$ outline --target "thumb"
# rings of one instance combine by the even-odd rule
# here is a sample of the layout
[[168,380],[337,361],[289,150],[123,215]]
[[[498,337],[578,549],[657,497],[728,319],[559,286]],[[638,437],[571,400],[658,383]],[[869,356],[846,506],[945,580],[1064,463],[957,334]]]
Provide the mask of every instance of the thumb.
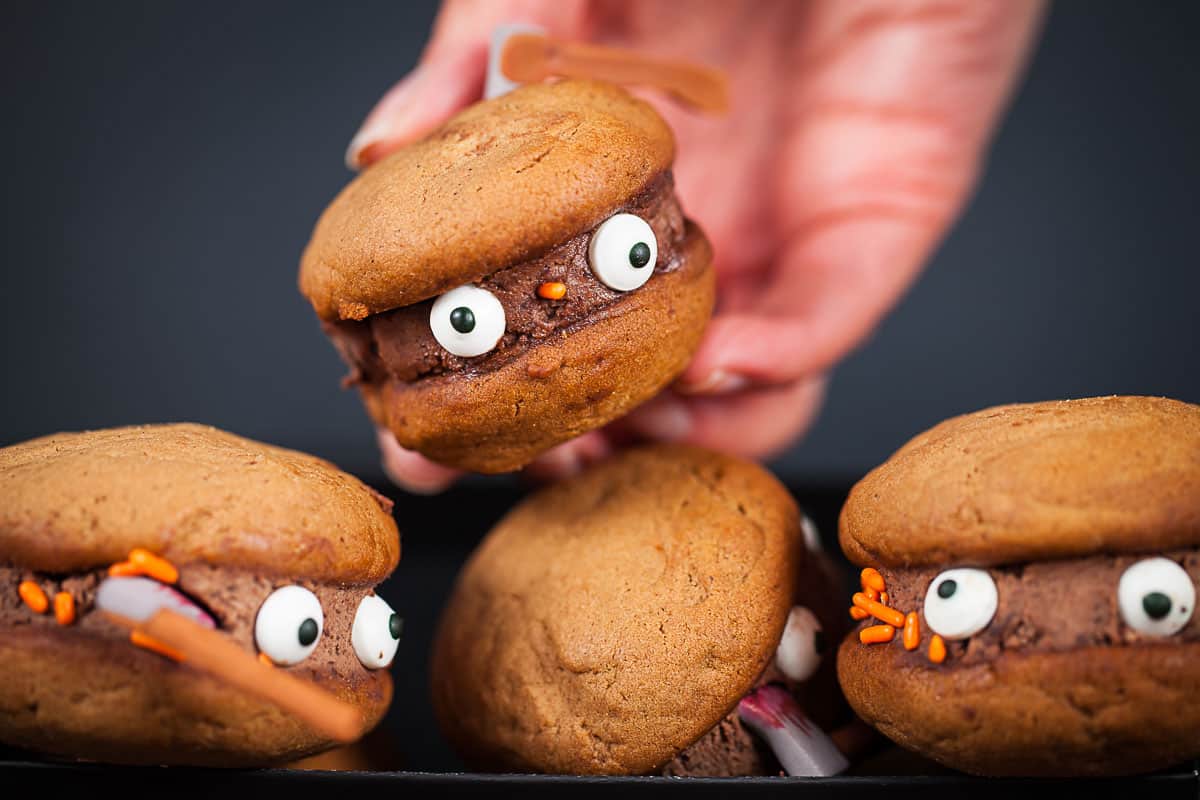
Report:
[[360,169],[432,131],[458,111],[482,97],[491,32],[497,25],[520,23],[536,25],[557,36],[579,36],[586,33],[588,3],[584,0],[507,0],[483,3],[472,0],[448,0],[442,7],[418,66],[384,95],[369,114],[349,145],[345,157],[348,168]]

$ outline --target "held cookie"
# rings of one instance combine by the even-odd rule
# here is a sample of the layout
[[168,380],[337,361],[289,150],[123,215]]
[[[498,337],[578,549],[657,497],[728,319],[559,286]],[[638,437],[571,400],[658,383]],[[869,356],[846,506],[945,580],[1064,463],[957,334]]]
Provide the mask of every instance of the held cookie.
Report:
[[380,721],[393,692],[387,668],[396,650],[400,620],[372,589],[396,567],[401,549],[387,499],[322,460],[199,425],[177,424],[58,434],[0,449],[0,742],[61,756],[125,763],[249,766],[285,762],[331,747],[335,742],[285,710],[203,672],[164,643],[116,625],[106,613],[114,608],[164,608],[237,644],[254,669],[256,657],[283,673],[316,685],[360,711],[362,733]]
[[898,743],[957,769],[984,775],[1115,775],[1157,770],[1200,755],[1200,616],[1195,613],[1196,587],[1200,580],[1200,406],[1151,397],[1106,397],[997,407],[948,420],[913,439],[856,485],[840,515],[841,547],[863,569],[862,591],[854,595],[850,612],[861,624],[844,640],[838,655],[838,676],[847,698],[861,717]]
[[714,302],[710,247],[701,231],[685,218],[672,187],[673,136],[652,107],[612,85],[568,79],[557,83],[528,85],[466,109],[435,132],[369,168],[348,185],[321,216],[302,258],[299,283],[351,371],[346,382],[358,388],[375,423],[392,430],[400,444],[447,465],[490,474],[517,469],[550,447],[615,419],[656,394],[682,371],[698,343]]
[[485,538],[461,572],[439,625],[432,654],[432,697],[441,729],[468,764],[484,770],[588,774],[746,775],[832,774],[846,764],[824,732],[845,710],[838,700],[833,664],[824,644],[839,639],[836,596],[817,555],[804,547],[800,513],[787,491],[760,466],[694,448],[660,445],[625,452],[575,478],[539,491],[510,512]]

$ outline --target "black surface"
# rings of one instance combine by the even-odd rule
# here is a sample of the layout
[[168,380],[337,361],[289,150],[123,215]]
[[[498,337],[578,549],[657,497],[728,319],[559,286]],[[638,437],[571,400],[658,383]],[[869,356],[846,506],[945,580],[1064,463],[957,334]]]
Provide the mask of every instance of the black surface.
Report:
[[879,777],[710,779],[692,778],[597,778],[541,776],[404,773],[319,773],[282,770],[231,773],[214,770],[144,768],[65,767],[11,762],[0,766],[0,774],[7,780],[25,782],[43,792],[69,791],[85,785],[89,791],[124,793],[134,788],[140,796],[158,796],[162,798],[271,795],[290,798],[323,797],[342,791],[424,791],[465,796],[577,797],[619,793],[624,797],[653,797],[684,792],[690,797],[753,797],[828,798],[832,800],[939,800],[943,798],[1011,798],[1027,795],[1093,799],[1099,797],[1144,797],[1195,800],[1200,784],[1195,769],[1139,778],[1070,780],[1058,779],[975,779],[962,776],[940,777]]
[[[317,214],[350,177],[340,159],[367,109],[414,63],[434,15],[435,2],[274,0],[241,3],[7,0],[0,9],[0,84],[6,113],[0,141],[5,158],[0,269],[0,445],[59,430],[188,419],[322,455],[353,471],[370,471],[377,462],[370,428],[356,396],[337,387],[343,369],[295,286],[298,258]],[[979,194],[920,282],[859,353],[846,360],[835,376],[826,410],[809,437],[776,465],[792,479],[862,474],[914,434],[944,417],[1001,402],[1108,393],[1159,393],[1199,402],[1196,223],[1200,216],[1200,60],[1195,41],[1200,3],[1056,3],[1029,74],[996,143]]]

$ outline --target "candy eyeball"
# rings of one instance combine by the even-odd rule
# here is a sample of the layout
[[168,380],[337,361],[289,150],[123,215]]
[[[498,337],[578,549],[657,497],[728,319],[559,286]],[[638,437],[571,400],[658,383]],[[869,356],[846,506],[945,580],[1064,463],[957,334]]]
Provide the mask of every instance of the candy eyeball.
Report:
[[462,357],[472,357],[481,355],[494,349],[506,331],[506,316],[502,305],[492,293],[473,285],[464,285],[442,295],[433,303],[430,314],[430,327],[437,342],[451,354]]
[[270,594],[260,608],[255,621],[255,642],[259,649],[275,664],[290,665],[300,663],[313,653],[322,634],[324,618],[320,602],[312,592],[300,586],[290,585],[279,588]]
[[958,568],[942,572],[932,581],[926,595],[923,610],[925,618],[930,628],[945,639],[952,640],[965,639],[981,631],[989,624],[995,613],[998,605],[998,592],[993,578],[984,570],[968,568]]
[[1196,588],[1187,572],[1175,562],[1160,556],[1139,561],[1124,571],[1118,585],[1118,606],[1125,624],[1139,633],[1160,637],[1170,636],[1181,630],[1193,616],[1196,599]]
[[641,218],[633,214],[621,213],[609,218],[597,228],[590,241],[588,251],[589,263],[597,278],[607,286],[618,291],[628,291],[642,287],[653,273],[657,258],[657,242],[653,229]]
[[791,681],[802,682],[808,680],[819,668],[826,643],[821,625],[811,610],[802,606],[794,606],[790,610],[783,634],[775,656],[776,665]]
[[352,627],[351,640],[357,656],[362,664],[369,669],[378,669],[387,667],[392,661],[397,650],[402,629],[402,620],[384,600],[376,595],[368,595],[363,598],[358,607]]

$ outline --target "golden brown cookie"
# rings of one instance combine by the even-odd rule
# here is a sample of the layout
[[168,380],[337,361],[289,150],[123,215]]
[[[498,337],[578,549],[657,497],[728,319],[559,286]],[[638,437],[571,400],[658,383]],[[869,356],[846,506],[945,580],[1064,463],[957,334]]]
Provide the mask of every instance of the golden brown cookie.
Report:
[[47,572],[69,572],[122,560],[133,547],[144,547],[180,563],[194,560],[320,580],[373,585],[391,573],[400,558],[399,541],[388,501],[354,477],[313,456],[260,443],[207,426],[191,424],[137,426],[51,435],[0,449],[0,553],[12,563]]
[[[51,436],[0,449],[0,726],[0,742],[65,757],[117,762],[250,766],[290,761],[330,747],[335,742],[288,712],[132,640],[129,631],[107,618],[96,602],[102,586],[120,582],[142,603],[168,597],[168,606],[197,623],[217,629],[244,648],[248,660],[259,658],[326,689],[361,709],[364,733],[382,719],[393,691],[386,667],[396,648],[400,625],[373,587],[393,570],[399,557],[398,534],[387,499],[325,461],[197,424],[140,426]],[[133,556],[136,549],[150,551],[151,566]]]
[[880,562],[895,566],[942,563],[949,554],[964,562],[990,564],[1108,552],[1135,552],[1196,543],[1200,524],[1200,406],[1163,398],[1115,396],[1002,406],[952,418],[915,437],[853,487],[840,517],[840,545],[851,560],[865,566]]
[[355,319],[415,303],[540,254],[574,235],[590,230],[671,166],[674,155],[673,134],[656,112],[618,87],[591,81],[570,80],[549,84],[533,84],[465,109],[432,134],[382,160],[350,183],[322,214],[302,258],[299,287],[322,319]]
[[851,610],[861,621],[839,649],[838,676],[846,697],[861,717],[900,744],[953,768],[983,775],[1115,775],[1158,770],[1200,755],[1200,712],[1190,700],[1200,688],[1200,616],[1195,611],[1200,575],[1200,406],[1149,397],[1107,397],[998,407],[949,420],[916,437],[854,487],[841,516],[840,539],[849,558],[866,568]]
[[506,95],[471,106],[436,131],[366,170],[339,195],[319,220],[301,262],[300,285],[351,371],[346,382],[358,388],[375,422],[391,430],[401,445],[447,465],[480,472],[503,472],[520,468],[549,447],[609,422],[649,399],[683,371],[713,310],[714,282],[709,244],[698,227],[686,219],[675,195],[671,170],[674,148],[671,132],[650,106],[615,86],[589,81],[568,80],[521,87]]
[[[740,700],[759,684],[780,677],[773,661],[795,598],[828,591],[801,543],[798,508],[786,490],[762,467],[729,457],[682,446],[659,445],[625,452],[573,479],[541,490],[516,507],[489,533],[463,569],[439,625],[432,654],[432,692],[435,711],[445,734],[470,765],[487,770],[596,774],[641,774],[672,766],[673,772],[763,768],[764,761],[734,712]],[[695,744],[689,760],[671,762]],[[767,748],[767,764],[779,769]]]

